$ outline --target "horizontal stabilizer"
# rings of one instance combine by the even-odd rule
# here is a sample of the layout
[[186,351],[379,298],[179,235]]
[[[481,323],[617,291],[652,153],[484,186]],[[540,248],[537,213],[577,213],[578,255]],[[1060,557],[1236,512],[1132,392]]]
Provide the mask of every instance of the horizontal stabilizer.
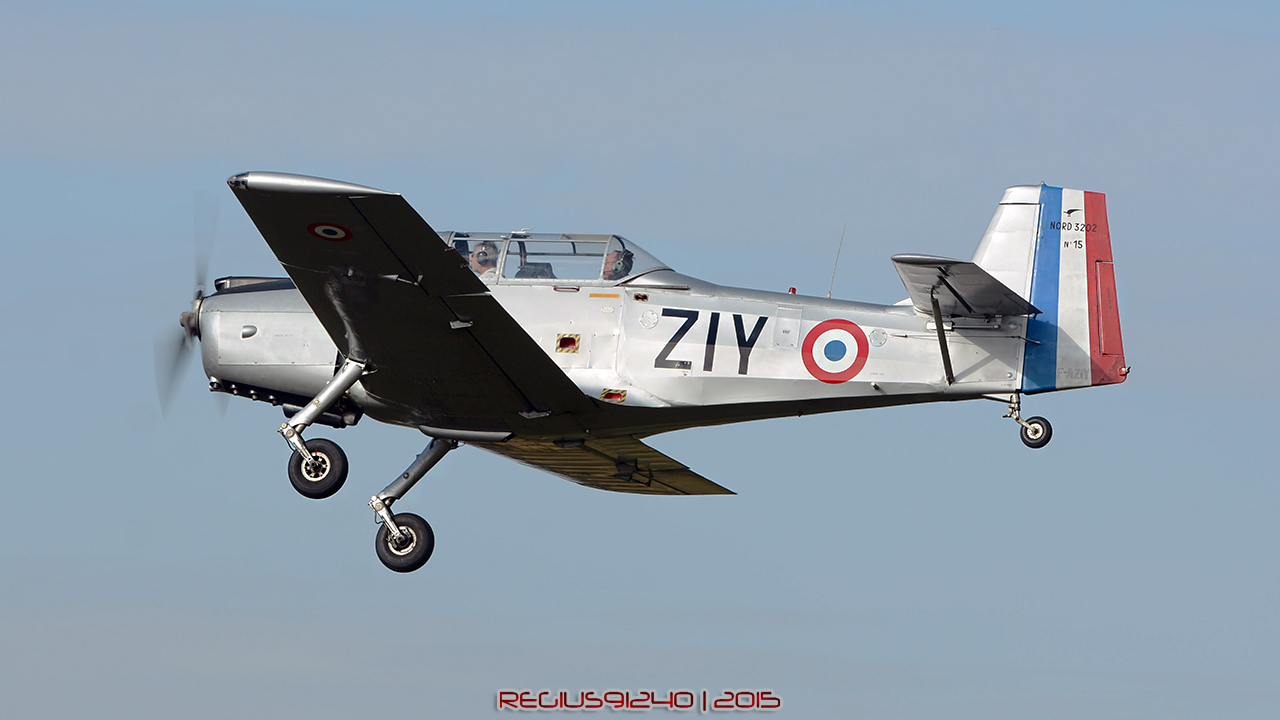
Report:
[[916,254],[899,254],[891,258],[909,294],[911,302],[918,311],[928,314],[933,314],[932,300],[936,299],[943,316],[956,317],[980,317],[1036,314],[1041,311],[973,262]]

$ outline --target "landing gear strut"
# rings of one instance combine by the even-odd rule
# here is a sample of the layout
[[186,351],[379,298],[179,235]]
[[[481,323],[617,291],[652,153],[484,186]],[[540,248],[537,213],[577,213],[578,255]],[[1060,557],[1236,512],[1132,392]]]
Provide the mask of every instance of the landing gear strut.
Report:
[[1020,425],[1020,438],[1027,447],[1037,449],[1046,446],[1052,438],[1052,427],[1048,420],[1038,415],[1024,420],[1020,414],[1020,396],[1014,394],[1009,402],[1009,412],[1002,417],[1014,419]]
[[434,548],[434,534],[429,524],[423,518],[411,513],[392,514],[390,510],[393,503],[401,498],[446,454],[458,446],[457,441],[434,438],[401,476],[370,500],[369,505],[375,512],[375,521],[380,525],[375,539],[377,556],[386,567],[396,572],[407,573],[419,569],[429,560]]
[[341,368],[312,401],[281,425],[279,431],[293,450],[288,467],[291,484],[300,494],[313,499],[327,498],[339,490],[347,478],[348,466],[345,454],[336,443],[323,439],[304,441],[301,432],[351,388],[364,372],[365,364],[347,359]]

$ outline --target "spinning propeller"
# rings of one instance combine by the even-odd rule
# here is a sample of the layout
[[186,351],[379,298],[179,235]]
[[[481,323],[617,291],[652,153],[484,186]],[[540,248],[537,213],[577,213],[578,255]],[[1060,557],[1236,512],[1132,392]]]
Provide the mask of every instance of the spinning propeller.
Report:
[[[219,209],[217,197],[211,191],[199,190],[193,194],[193,243],[195,276],[193,296],[190,309],[179,316],[179,332],[165,331],[155,342],[155,375],[161,410],[166,417],[178,392],[180,380],[185,376],[197,340],[200,336],[199,321],[200,307],[206,291],[210,252],[216,231]],[[221,410],[225,413],[227,399],[223,396],[220,403]]]

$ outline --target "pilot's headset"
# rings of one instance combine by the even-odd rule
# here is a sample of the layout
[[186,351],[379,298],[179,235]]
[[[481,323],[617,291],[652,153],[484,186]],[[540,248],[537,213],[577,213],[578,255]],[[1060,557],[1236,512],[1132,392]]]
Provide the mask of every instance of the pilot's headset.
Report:
[[476,263],[482,266],[496,266],[497,261],[496,252],[496,246],[490,242],[482,242],[477,245],[473,253]]
[[610,270],[609,277],[615,279],[624,277],[630,274],[633,264],[634,254],[625,246],[625,242],[619,238],[619,242],[621,246],[621,251],[613,261]]

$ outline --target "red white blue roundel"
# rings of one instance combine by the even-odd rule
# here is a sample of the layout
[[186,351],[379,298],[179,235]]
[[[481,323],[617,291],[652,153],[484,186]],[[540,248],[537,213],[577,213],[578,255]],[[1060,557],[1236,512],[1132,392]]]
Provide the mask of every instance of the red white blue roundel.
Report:
[[352,234],[349,230],[342,226],[330,223],[315,223],[307,227],[310,233],[320,238],[332,241],[344,241],[350,239]]
[[865,333],[856,323],[842,319],[831,319],[820,323],[810,330],[803,342],[801,350],[804,365],[813,377],[825,383],[836,384],[845,382],[856,376],[866,364],[869,352],[869,344]]

